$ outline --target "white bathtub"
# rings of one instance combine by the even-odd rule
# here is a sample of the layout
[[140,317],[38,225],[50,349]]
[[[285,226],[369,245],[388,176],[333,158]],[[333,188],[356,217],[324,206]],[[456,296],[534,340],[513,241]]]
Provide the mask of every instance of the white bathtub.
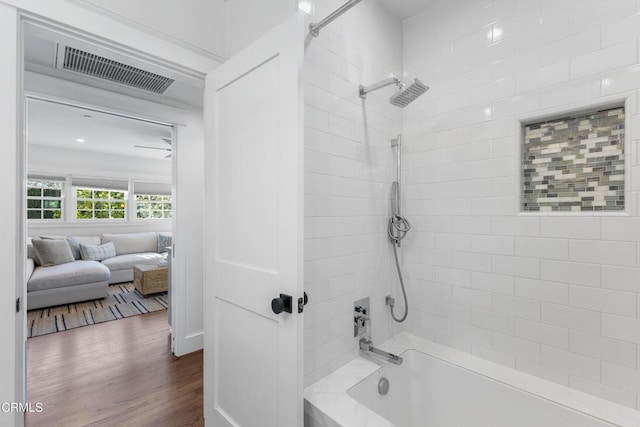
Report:
[[[406,334],[400,334],[379,347],[402,356],[404,360],[401,365],[385,364],[381,366],[373,358],[359,357],[342,368],[305,389],[305,427],[327,426],[358,427],[539,427],[573,427],[640,426],[640,412],[595,397],[476,357],[471,355]],[[389,380],[389,392],[385,395],[378,394],[378,380],[383,377]]]

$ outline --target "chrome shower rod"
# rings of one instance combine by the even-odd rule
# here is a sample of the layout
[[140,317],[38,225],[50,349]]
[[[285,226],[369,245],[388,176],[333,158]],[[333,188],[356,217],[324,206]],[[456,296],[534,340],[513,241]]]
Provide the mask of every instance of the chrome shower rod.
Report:
[[321,21],[318,23],[311,23],[309,26],[310,32],[313,37],[318,37],[320,30],[350,9],[360,2],[362,0],[349,0],[349,1],[337,9]]

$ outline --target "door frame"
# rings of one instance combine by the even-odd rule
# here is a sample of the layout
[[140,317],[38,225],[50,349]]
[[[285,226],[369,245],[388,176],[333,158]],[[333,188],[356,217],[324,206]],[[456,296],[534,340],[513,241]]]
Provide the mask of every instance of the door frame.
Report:
[[[17,181],[16,192],[17,247],[15,249],[16,263],[16,296],[20,296],[22,303],[20,315],[23,319],[15,327],[14,353],[16,357],[15,366],[15,401],[27,402],[26,373],[26,286],[26,239],[27,235],[25,186],[27,173],[26,102],[28,94],[24,86],[24,34],[26,24],[35,24],[58,32],[62,31],[71,36],[78,38],[85,38],[97,44],[114,48],[113,43],[95,33],[85,32],[76,29],[72,24],[54,21],[17,8],[17,33],[16,106],[16,177]],[[178,128],[187,129],[188,123],[186,111],[175,107],[155,103],[161,107],[152,113],[155,117],[145,114],[134,114],[130,111],[103,105],[96,106],[105,110],[128,116],[139,117],[152,121],[163,122],[172,126],[175,146],[172,161],[172,191],[177,187],[176,171],[181,144],[178,143]],[[181,329],[186,336],[185,314],[187,310],[187,291],[185,286],[181,286],[176,290],[174,285],[174,303],[172,307],[179,312],[173,314],[177,322],[176,329]],[[175,281],[187,282],[176,276],[186,269],[183,265],[185,257],[179,255],[174,261],[173,273]],[[198,350],[197,345],[199,340],[202,349],[202,339],[194,340],[187,344],[180,343],[178,347],[179,355]],[[155,65],[174,71],[183,68],[168,59],[155,58]],[[117,46],[127,54],[144,60],[148,59],[141,53],[125,46]],[[183,222],[174,215],[171,229],[179,231]],[[62,100],[56,96],[37,94],[38,97]],[[16,425],[23,425],[23,418],[16,415],[15,419]],[[80,106],[88,106],[80,102],[65,100]],[[194,75],[192,70],[184,68],[185,74]],[[142,103],[153,103],[153,101],[141,100]],[[0,0],[0,7],[5,7],[4,2]],[[35,95],[38,91],[30,92]]]

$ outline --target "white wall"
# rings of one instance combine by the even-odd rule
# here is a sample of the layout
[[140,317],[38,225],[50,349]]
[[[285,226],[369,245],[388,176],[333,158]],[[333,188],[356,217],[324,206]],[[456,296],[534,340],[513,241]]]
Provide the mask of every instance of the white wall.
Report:
[[[18,214],[17,204],[23,187],[18,180],[17,170],[22,167],[22,154],[17,143],[18,133],[17,97],[19,85],[16,84],[18,77],[16,60],[18,56],[18,28],[16,11],[12,8],[0,4],[0,44],[2,53],[8,59],[0,63],[0,83],[3,88],[3,95],[0,100],[0,128],[3,154],[0,158],[0,174],[2,181],[6,185],[5,194],[7,202],[0,209],[0,232],[4,237],[0,250],[0,266],[4,283],[0,290],[0,303],[3,308],[0,312],[0,339],[4,346],[0,356],[0,402],[22,402],[24,392],[21,375],[23,363],[23,351],[25,344],[24,323],[21,319],[24,312],[16,313],[15,308],[16,298],[23,297],[23,264],[16,261],[25,255],[20,238],[24,225]],[[22,425],[22,414],[14,413],[0,412],[0,425]]]
[[[639,59],[640,5],[636,0],[528,1],[469,0],[453,2],[441,0],[422,14],[404,22],[404,71],[423,79],[432,89],[404,111],[407,214],[416,227],[407,240],[406,267],[413,303],[408,328],[411,332],[477,355],[634,408],[640,404],[640,310],[640,219],[638,215],[640,118],[637,109]],[[517,205],[519,165],[519,118],[554,114],[590,104],[628,98],[630,125],[626,140],[627,185],[632,187],[629,215],[548,215],[519,215]]]
[[171,181],[171,161],[167,160],[138,157],[71,149],[38,144],[28,144],[28,171],[38,173],[50,173],[66,175],[89,176],[108,178],[115,178],[147,180],[154,180],[162,183]]
[[175,341],[174,353],[179,356],[203,348],[204,306],[203,300],[204,266],[204,174],[205,167],[204,150],[204,127],[201,114],[195,114],[190,116],[185,126],[176,126],[176,135],[177,143],[174,149],[176,159],[174,171],[176,185],[173,189],[175,208],[174,258],[178,260],[177,278],[173,290],[184,286],[184,292],[173,292],[175,305],[180,307],[179,312],[183,317],[176,321],[174,335],[181,338]]
[[[400,75],[402,64],[402,39],[401,24],[376,0],[361,3],[323,30],[319,37],[308,41],[304,73],[305,81],[305,287],[310,302],[305,311],[305,383],[309,385],[358,355],[358,342],[353,336],[353,302],[367,296],[371,297],[372,336],[376,343],[388,338],[399,326],[391,324],[384,298],[391,290],[392,251],[386,236],[386,221],[388,217],[390,184],[395,171],[390,141],[401,129],[401,110],[388,104],[387,98],[395,89],[387,88],[369,96],[365,103],[358,97],[358,84],[368,85],[388,77],[393,73]],[[315,15],[309,20],[318,21],[343,4],[342,0],[315,1]]]
[[220,58],[224,56],[225,6],[225,0],[189,0],[183,1],[159,0],[77,0],[77,4],[94,8],[98,11],[126,23],[143,28],[155,35],[177,42],[186,47],[208,56]]
[[46,224],[27,224],[27,237],[50,236],[100,236],[106,233],[127,233],[150,232],[156,232],[160,231],[167,232],[172,232],[171,220],[165,220],[163,221],[152,221],[146,222],[140,221],[129,223],[119,223],[114,221],[101,223],[64,223],[56,225]]
[[297,0],[272,0],[268,1],[244,0],[224,0],[224,24],[225,56],[230,57],[273,28],[296,10],[297,6]]

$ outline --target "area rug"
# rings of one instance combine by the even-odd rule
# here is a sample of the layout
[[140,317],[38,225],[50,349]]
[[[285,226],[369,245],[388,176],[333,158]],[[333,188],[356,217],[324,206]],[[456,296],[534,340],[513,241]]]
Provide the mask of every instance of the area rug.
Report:
[[155,294],[145,297],[135,289],[133,282],[109,286],[109,296],[102,299],[27,311],[27,330],[29,338],[94,324],[115,320],[156,311],[168,309],[168,297],[166,292]]

